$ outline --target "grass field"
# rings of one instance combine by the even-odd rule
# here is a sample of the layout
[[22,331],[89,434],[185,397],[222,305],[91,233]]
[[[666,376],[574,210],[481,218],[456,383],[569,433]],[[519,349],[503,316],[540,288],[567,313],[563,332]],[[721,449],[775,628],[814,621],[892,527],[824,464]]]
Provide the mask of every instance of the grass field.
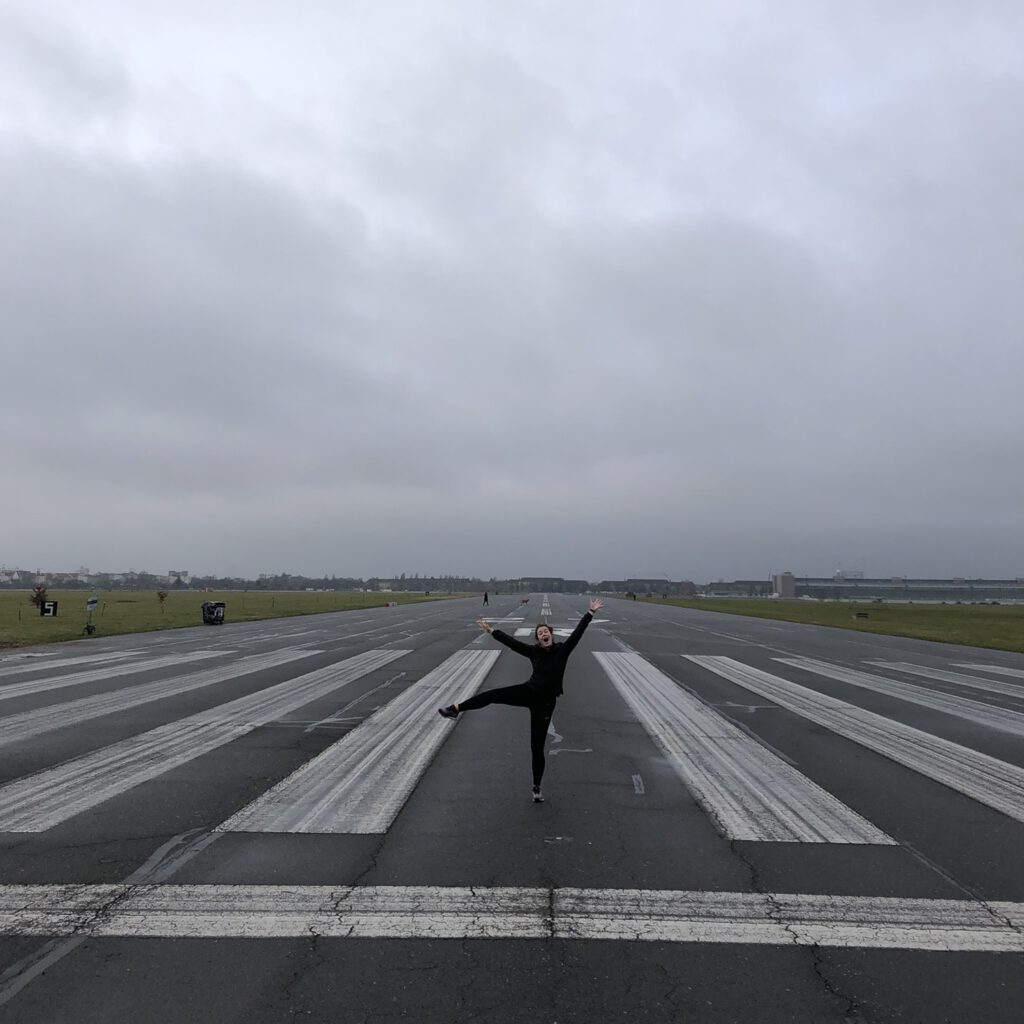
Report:
[[28,591],[0,591],[0,649],[83,638],[87,619],[86,600],[93,595],[99,602],[91,618],[98,637],[202,625],[201,605],[205,601],[222,601],[226,604],[226,622],[250,621],[318,613],[380,607],[391,601],[403,604],[446,599],[454,595],[432,595],[387,593],[234,591],[215,593],[189,591],[169,593],[162,607],[156,592],[96,591],[49,591],[46,599],[58,601],[57,618],[44,618],[30,601]]
[[[731,599],[707,600],[643,598],[648,602],[723,613],[835,627],[870,633],[890,635],[1018,652],[1024,652],[1024,605],[954,605],[861,603]],[[856,618],[857,613],[866,614],[867,618]]]

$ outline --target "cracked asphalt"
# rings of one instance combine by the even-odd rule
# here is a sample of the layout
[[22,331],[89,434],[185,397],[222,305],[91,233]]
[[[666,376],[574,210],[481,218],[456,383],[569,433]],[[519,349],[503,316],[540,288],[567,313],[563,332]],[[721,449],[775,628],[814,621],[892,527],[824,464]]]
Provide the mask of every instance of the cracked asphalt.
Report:
[[[996,901],[1024,901],[1024,825],[781,709],[681,658],[685,654],[724,654],[1023,767],[1020,739],[886,696],[790,670],[781,673],[774,657],[806,656],[857,667],[873,657],[941,667],[970,660],[1024,668],[1024,656],[610,600],[570,661],[549,750],[544,804],[531,803],[528,722],[523,709],[492,707],[460,718],[388,831],[380,836],[216,833],[222,822],[338,739],[379,706],[466,645],[497,647],[473,625],[480,605],[465,601],[236,625],[219,628],[87,641],[61,648],[62,654],[139,650],[139,658],[219,647],[243,655],[290,646],[287,629],[317,631],[301,638],[325,653],[302,663],[302,672],[390,644],[413,653],[302,709],[39,834],[0,833],[0,883],[121,886],[86,921],[106,920],[139,887],[156,884],[330,886],[339,915],[354,886],[529,887],[547,891],[547,939],[354,938],[316,933],[289,939],[96,937],[87,924],[66,937],[0,936],[0,1021],[34,1024],[109,1022],[256,1024],[301,1021],[378,1024],[413,1022],[733,1024],[1017,1024],[1024,1004],[1024,954],[842,948],[801,944],[773,894],[793,893]],[[727,840],[685,787],[591,656],[627,645],[897,840],[894,847]],[[793,945],[571,939],[556,922],[556,890],[563,887],[763,893],[773,918],[793,934]],[[0,784],[291,677],[297,669],[289,664],[40,736],[0,750]],[[137,683],[127,675],[9,701],[11,714]],[[484,686],[508,685],[523,680],[524,660],[504,650]],[[553,623],[572,626],[586,606],[585,599],[550,595]],[[542,602],[496,596],[487,614],[536,615]],[[1024,711],[1024,699],[988,697],[992,706]]]

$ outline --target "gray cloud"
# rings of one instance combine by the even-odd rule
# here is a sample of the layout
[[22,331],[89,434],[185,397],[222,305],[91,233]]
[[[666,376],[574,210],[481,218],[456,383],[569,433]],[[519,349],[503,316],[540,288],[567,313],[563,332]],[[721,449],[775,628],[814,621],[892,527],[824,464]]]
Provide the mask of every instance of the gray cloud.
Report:
[[738,5],[702,15],[655,3],[629,16],[608,7],[466,5],[429,18],[417,4],[386,15],[309,2],[303,19],[280,20],[273,5],[244,21],[188,4],[154,8],[148,23],[131,7],[98,2],[89,17],[55,0],[0,23],[7,100],[0,123],[0,188],[11,213],[0,239],[0,308],[4,309],[3,479],[21,496],[0,554],[6,564],[319,573],[462,572],[476,574],[760,576],[772,569],[1022,575],[1024,552],[1014,512],[1024,504],[1019,388],[1024,362],[1016,337],[1022,317],[1021,83],[1011,40],[1021,41],[1021,15],[1011,4],[822,10],[792,1],[761,22]]

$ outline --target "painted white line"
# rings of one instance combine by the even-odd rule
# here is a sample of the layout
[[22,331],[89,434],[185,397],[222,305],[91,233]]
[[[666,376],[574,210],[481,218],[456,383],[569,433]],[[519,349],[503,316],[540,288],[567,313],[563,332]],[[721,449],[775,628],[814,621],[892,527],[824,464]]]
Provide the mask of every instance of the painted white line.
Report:
[[460,650],[327,749],[218,827],[218,831],[337,834],[365,834],[386,832],[450,731],[450,723],[437,715],[437,707],[466,699],[478,689],[500,655],[498,651]]
[[774,660],[823,676],[945,713],[1014,735],[1024,736],[1024,714],[1004,709],[925,687],[804,657],[774,658]]
[[894,840],[690,693],[636,653],[598,652],[594,655],[634,714],[661,749],[684,783],[726,838],[757,841],[848,843],[894,845]]
[[976,663],[958,663],[957,667],[969,668],[986,671],[992,673],[1020,678],[1024,678],[1024,669],[1020,669]]
[[40,936],[274,939],[315,936],[342,939],[537,939],[724,943],[845,948],[905,949],[973,953],[1024,952],[1024,904],[881,897],[725,892],[519,888],[160,885],[8,885],[0,887],[0,935]]
[[645,792],[644,784],[642,778],[639,774],[633,774],[632,779],[635,793],[642,796]]
[[249,733],[266,722],[273,721],[409,653],[404,650],[379,650],[366,653],[278,684],[176,722],[165,725],[0,787],[0,831],[35,832],[46,830],[94,806]]
[[132,650],[113,653],[97,654],[43,661],[21,660],[15,661],[15,659],[23,659],[47,657],[46,655],[25,655],[15,656],[10,659],[1,659],[0,676],[5,676],[30,672],[38,672],[58,668],[90,664],[97,664],[119,660],[139,654],[139,650]]
[[726,657],[687,654],[687,659],[808,719],[954,790],[972,798],[1019,821],[1024,821],[1024,769],[903,724]]
[[202,672],[176,676],[21,713],[0,719],[0,747],[57,729],[72,726],[94,718],[130,709],[149,702],[213,685],[323,652],[286,649],[266,654],[256,655]]
[[904,662],[890,662],[877,660],[870,663],[888,669],[951,683],[962,686],[1024,699],[1024,688],[1017,684],[1003,682],[966,674],[927,667]]
[[[571,635],[574,627],[556,627],[552,629],[553,635],[557,637],[567,637]],[[517,637],[534,637],[535,627],[524,628],[517,628],[513,634]]]
[[[129,664],[118,664],[98,669],[65,675],[6,684],[0,687],[0,701],[77,685],[81,685],[125,675],[140,673],[217,657],[223,657],[232,652],[224,651],[200,651],[186,654],[165,656],[136,662]],[[52,663],[48,663],[47,668],[52,667]]]
[[386,689],[398,680],[404,677],[407,673],[403,671],[397,673],[382,683],[349,702],[325,718],[317,721],[308,723],[304,731],[308,733],[313,731],[319,727],[329,727],[333,725],[352,721],[359,722],[365,716],[359,715],[347,717],[344,713],[382,690]]

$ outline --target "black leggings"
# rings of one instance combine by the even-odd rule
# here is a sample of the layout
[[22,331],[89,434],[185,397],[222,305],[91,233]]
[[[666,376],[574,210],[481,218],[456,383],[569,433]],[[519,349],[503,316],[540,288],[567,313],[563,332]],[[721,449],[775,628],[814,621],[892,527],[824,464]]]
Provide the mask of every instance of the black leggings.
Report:
[[545,770],[544,744],[557,698],[543,694],[525,684],[515,685],[484,691],[458,704],[459,712],[474,710],[493,704],[501,704],[528,708],[530,712],[530,726],[533,784],[539,786]]

